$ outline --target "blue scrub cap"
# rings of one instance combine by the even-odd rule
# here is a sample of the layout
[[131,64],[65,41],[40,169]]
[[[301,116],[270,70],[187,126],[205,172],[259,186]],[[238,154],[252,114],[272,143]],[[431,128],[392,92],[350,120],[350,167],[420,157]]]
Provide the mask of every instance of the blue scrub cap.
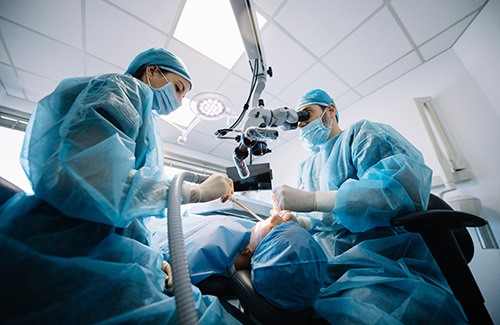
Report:
[[[317,105],[326,106],[330,104],[336,105],[333,99],[324,91],[320,89],[315,89],[308,92],[300,98],[296,105],[296,110],[300,109],[301,108],[306,105],[316,104]],[[337,123],[339,119],[338,114],[338,108],[336,111],[336,115]]]
[[262,241],[257,248],[252,258],[252,282],[256,291],[274,306],[290,311],[299,311],[311,306],[319,293],[326,273],[327,258],[321,247],[308,232],[295,222],[285,222],[271,231]]
[[151,48],[137,55],[130,64],[128,68],[124,73],[133,75],[142,68],[152,65],[156,65],[160,68],[177,74],[188,80],[192,89],[192,82],[190,76],[186,67],[182,60],[172,53],[162,48]]

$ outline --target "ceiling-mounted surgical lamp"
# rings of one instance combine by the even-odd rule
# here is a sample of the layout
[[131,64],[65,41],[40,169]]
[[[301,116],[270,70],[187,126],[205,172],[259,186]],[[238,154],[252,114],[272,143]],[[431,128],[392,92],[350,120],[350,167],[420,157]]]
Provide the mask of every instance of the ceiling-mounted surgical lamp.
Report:
[[231,113],[231,102],[226,96],[221,93],[214,91],[205,91],[207,92],[202,92],[194,96],[191,101],[190,106],[193,113],[199,118],[203,120],[215,120],[220,119],[227,116]]

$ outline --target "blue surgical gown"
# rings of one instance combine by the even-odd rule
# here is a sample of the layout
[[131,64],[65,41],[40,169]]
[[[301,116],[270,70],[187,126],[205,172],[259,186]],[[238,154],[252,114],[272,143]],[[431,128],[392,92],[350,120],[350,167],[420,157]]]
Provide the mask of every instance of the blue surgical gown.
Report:
[[364,120],[354,124],[322,145],[318,151],[301,164],[299,183],[306,191],[338,190],[335,207],[331,213],[310,213],[313,223],[312,236],[319,242],[329,259],[327,275],[324,286],[314,306],[316,314],[330,322],[338,324],[421,324],[464,323],[466,319],[437,265],[420,235],[402,232],[390,227],[389,219],[397,215],[426,209],[429,196],[432,173],[426,165],[420,152],[390,126]]
[[[161,270],[162,256],[160,251],[141,242],[152,240],[138,218],[126,229],[66,216],[49,204],[38,198],[19,193],[0,207],[0,277],[2,281],[0,296],[2,307],[0,314],[0,323],[60,323],[64,324],[131,323],[177,324],[175,298],[164,293],[165,275]],[[216,297],[202,295],[194,285],[192,289],[200,324],[235,324],[240,323],[226,312]]]
[[341,224],[352,232],[359,232],[382,226],[390,226],[389,219],[399,214],[425,210],[429,197],[432,174],[432,170],[425,165],[422,154],[401,135],[388,125],[361,120],[320,146],[320,151],[315,153],[308,159],[301,163],[299,185],[307,191],[325,191],[338,190],[335,207],[332,211],[337,223]]
[[154,215],[162,216],[167,204],[167,194],[170,182],[163,172],[163,151],[152,106],[152,89],[131,75],[108,74],[92,77],[72,78],[63,80],[52,93],[40,101],[34,111],[28,125],[21,155],[21,162],[37,197],[41,198],[68,216],[124,227],[135,218]]
[[[21,158],[22,164],[36,194],[30,197],[21,192],[0,207],[0,276],[3,284],[0,289],[1,312],[0,323],[18,322],[23,323],[130,323],[147,322],[163,324],[177,323],[174,298],[163,293],[165,276],[161,270],[162,255],[160,250],[150,246],[151,238],[143,223],[145,216],[164,216],[170,182],[164,174],[161,143],[152,109],[152,89],[129,75],[109,74],[92,77],[75,78],[63,80],[53,93],[41,100],[34,112],[27,128]],[[198,289],[192,287],[200,323],[237,323],[235,319],[226,312],[215,297],[202,296]]]
[[[243,250],[250,240],[250,234],[255,222],[245,219],[224,215],[212,215],[204,216],[192,214],[182,218],[183,230],[186,248],[186,252],[191,279],[191,284],[196,284],[214,274],[221,275],[230,275],[231,270],[236,259]],[[167,222],[162,219],[156,219],[151,221],[146,225],[150,229],[153,241],[162,249],[165,260],[170,261],[168,245],[168,231]]]

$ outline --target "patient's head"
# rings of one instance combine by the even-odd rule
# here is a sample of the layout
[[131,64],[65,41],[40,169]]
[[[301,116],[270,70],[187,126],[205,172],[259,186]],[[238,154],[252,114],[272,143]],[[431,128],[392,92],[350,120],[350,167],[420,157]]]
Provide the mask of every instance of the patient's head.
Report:
[[270,233],[272,229],[280,225],[284,222],[279,215],[273,215],[262,221],[257,222],[252,229],[250,239],[248,244],[237,258],[234,264],[235,269],[238,270],[246,269],[249,270],[251,269],[251,259],[254,253],[259,245],[266,236]]
[[[270,303],[276,307],[290,311],[302,310],[312,305],[320,290],[326,272],[327,258],[321,247],[308,232],[295,222],[284,222],[280,220],[279,224],[268,231],[265,237],[261,240],[252,257],[251,263],[252,273],[252,282],[256,291]],[[269,224],[273,224],[271,219]]]

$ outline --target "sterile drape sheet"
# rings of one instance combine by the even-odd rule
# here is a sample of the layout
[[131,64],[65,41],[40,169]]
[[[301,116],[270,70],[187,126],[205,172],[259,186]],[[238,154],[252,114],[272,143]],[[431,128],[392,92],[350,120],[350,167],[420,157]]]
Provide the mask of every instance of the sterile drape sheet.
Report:
[[[138,323],[177,324],[175,298],[164,293],[165,275],[161,270],[162,252],[149,243],[150,235],[140,220],[136,219],[129,227],[122,229],[94,222],[67,217],[51,206],[35,197],[18,194],[0,208],[0,276],[2,283],[0,290],[0,323],[44,323],[49,324]],[[218,299],[212,296],[202,296],[199,290],[192,286],[200,324],[234,324],[238,322],[224,310]]]
[[336,225],[328,227],[318,227],[314,235],[315,239],[321,244],[329,259],[327,277],[314,308],[317,315],[334,324],[467,324],[466,318],[420,234],[398,233],[393,228],[376,228],[364,233],[352,233],[345,229]]

